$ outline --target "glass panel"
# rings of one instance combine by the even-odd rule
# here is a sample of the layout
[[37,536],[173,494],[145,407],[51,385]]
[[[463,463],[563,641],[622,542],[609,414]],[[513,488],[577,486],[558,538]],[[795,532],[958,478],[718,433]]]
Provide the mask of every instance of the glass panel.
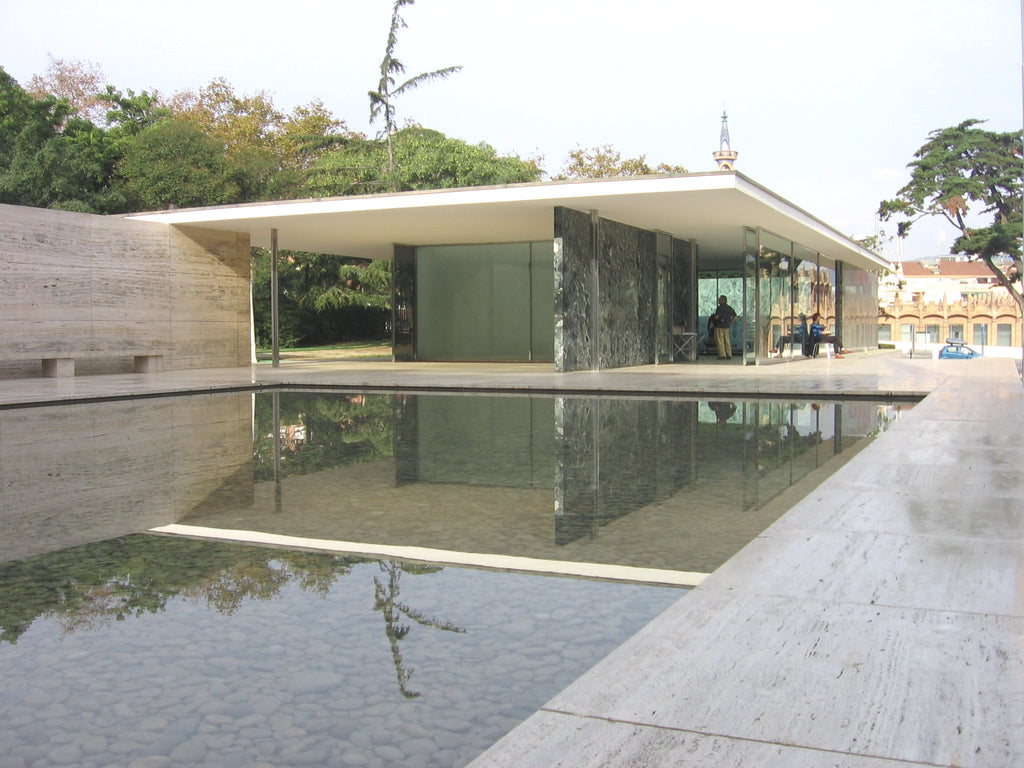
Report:
[[409,246],[396,245],[394,251],[394,260],[392,272],[392,287],[393,293],[392,310],[393,355],[395,360],[415,360],[415,330],[413,322],[415,316],[416,260],[415,249]]
[[714,335],[710,328],[710,318],[717,306],[719,296],[725,296],[729,305],[740,315],[733,324],[730,334],[730,340],[734,355],[740,355],[742,343],[742,308],[744,303],[743,286],[743,276],[741,272],[729,270],[701,271],[698,275],[698,324],[697,331],[701,337],[697,347],[706,354],[716,354]]
[[783,337],[783,354],[790,357],[806,354],[805,342],[808,337],[808,319],[815,309],[818,278],[818,252],[794,243],[793,292],[793,310]]
[[836,294],[835,290],[836,280],[836,269],[819,264],[817,272],[817,280],[815,288],[814,305],[812,312],[818,312],[828,334],[836,333]]
[[417,249],[417,338],[418,358],[426,360],[528,360],[530,352],[530,329],[531,317],[530,294],[529,243],[461,246],[421,247]]
[[758,309],[756,340],[756,356],[762,358],[775,354],[784,345],[783,336],[789,334],[793,316],[791,279],[792,271],[793,243],[762,230],[761,234],[758,277]]
[[756,364],[757,352],[754,345],[758,336],[757,329],[757,322],[758,306],[757,302],[758,258],[758,232],[748,229],[745,233],[744,278],[743,286],[744,298],[742,309],[738,310],[741,316],[743,334],[742,339],[744,364]]
[[940,325],[929,324],[925,326],[925,331],[928,343],[938,343],[940,340]]
[[539,362],[554,362],[554,250],[552,241],[531,243],[530,249],[531,313],[532,320],[531,343],[531,360]]
[[956,339],[964,339],[964,326],[961,324],[951,324],[949,328],[949,337]]
[[891,330],[891,326],[887,324],[879,324],[877,328],[878,332],[877,337],[878,342],[887,342],[891,341],[892,335]]
[[878,278],[872,273],[866,270],[856,268],[844,263],[840,263],[841,299],[838,303],[837,322],[838,331],[844,347],[852,349],[873,348],[877,343],[878,301]]
[[901,324],[901,333],[900,340],[906,342],[912,342],[914,339],[914,330],[915,326],[912,324]]
[[1012,342],[1012,325],[999,323],[997,326],[997,337],[996,344],[999,346],[1011,346]]

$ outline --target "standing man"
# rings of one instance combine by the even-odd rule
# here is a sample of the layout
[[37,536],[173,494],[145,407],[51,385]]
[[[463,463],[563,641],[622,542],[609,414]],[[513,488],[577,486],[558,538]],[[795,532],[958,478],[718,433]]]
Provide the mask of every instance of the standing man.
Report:
[[723,295],[718,298],[718,305],[715,312],[710,318],[714,332],[718,359],[728,359],[732,357],[730,334],[731,325],[737,316],[735,311],[727,302],[727,297]]

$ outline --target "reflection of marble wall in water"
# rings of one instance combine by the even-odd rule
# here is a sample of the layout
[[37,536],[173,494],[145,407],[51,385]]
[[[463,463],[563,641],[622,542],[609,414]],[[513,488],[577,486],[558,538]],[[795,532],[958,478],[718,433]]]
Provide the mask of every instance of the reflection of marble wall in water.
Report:
[[583,398],[555,398],[555,416],[558,469],[555,483],[556,541],[561,544],[575,540],[640,507],[670,497],[694,478],[696,402]]
[[0,410],[0,562],[135,532],[177,521],[192,510],[252,503],[251,394],[146,399]]

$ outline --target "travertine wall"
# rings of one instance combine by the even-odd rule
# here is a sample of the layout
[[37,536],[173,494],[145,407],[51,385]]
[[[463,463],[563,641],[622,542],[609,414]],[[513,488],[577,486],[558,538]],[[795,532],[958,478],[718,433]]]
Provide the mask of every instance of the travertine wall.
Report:
[[5,205],[0,205],[0,298],[4,307],[0,317],[0,376],[40,375],[41,358],[74,357],[77,374],[131,371],[134,354],[162,355],[162,369],[248,366],[250,359],[250,267],[248,235],[171,227],[121,218]]

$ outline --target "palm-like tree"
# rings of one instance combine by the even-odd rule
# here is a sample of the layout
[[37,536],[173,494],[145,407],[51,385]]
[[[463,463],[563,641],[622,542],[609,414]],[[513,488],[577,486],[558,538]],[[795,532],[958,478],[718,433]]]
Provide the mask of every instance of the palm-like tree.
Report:
[[404,6],[413,4],[416,0],[395,0],[385,54],[380,66],[380,80],[376,90],[368,92],[370,103],[370,119],[371,125],[379,116],[384,118],[384,132],[388,155],[388,171],[389,183],[393,191],[397,191],[393,145],[392,138],[396,130],[394,99],[430,80],[444,79],[461,70],[462,66],[453,66],[417,75],[396,86],[396,78],[405,74],[406,66],[394,56],[397,39],[398,30],[408,27],[400,15],[400,9]]

